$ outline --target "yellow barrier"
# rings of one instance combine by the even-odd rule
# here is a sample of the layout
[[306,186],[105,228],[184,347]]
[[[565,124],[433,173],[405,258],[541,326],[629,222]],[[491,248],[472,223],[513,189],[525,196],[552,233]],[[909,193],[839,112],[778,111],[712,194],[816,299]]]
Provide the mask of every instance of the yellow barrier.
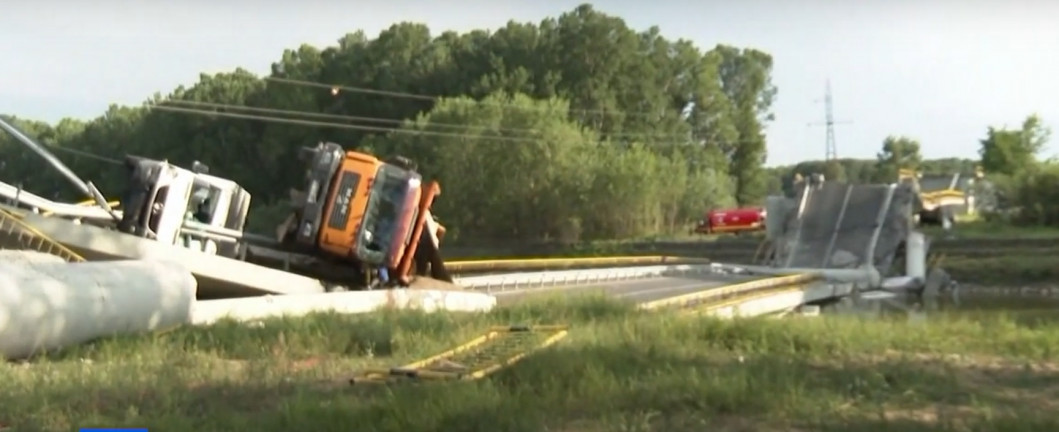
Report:
[[17,244],[19,249],[29,249],[58,256],[69,262],[82,262],[86,260],[73,251],[50,238],[22,220],[22,216],[0,208],[0,235]]
[[676,308],[686,308],[706,306],[729,299],[735,296],[741,296],[749,293],[784,288],[790,288],[795,285],[802,286],[822,279],[819,274],[803,273],[754,280],[701,291],[640,304],[640,308],[645,309]]
[[493,327],[483,335],[453,349],[431,357],[396,368],[369,370],[362,372],[350,380],[350,384],[367,383],[386,383],[398,380],[471,380],[480,379],[521,360],[533,352],[551,346],[568,335],[568,327],[564,325],[543,325],[539,326],[523,326]]
[[758,290],[747,292],[744,295],[736,294],[732,297],[725,299],[721,299],[719,302],[706,304],[699,307],[686,309],[682,312],[692,314],[700,314],[712,312],[719,309],[739,305],[751,301],[791,292],[803,292],[810,285],[806,284],[800,284],[792,286],[785,286],[777,288]]
[[595,267],[635,265],[657,265],[708,264],[710,260],[703,258],[698,258],[667,256],[620,256],[616,257],[572,258],[505,259],[495,260],[454,261],[446,262],[446,268],[455,273],[464,272],[477,272],[493,270],[499,271],[559,269],[573,267]]
[[[90,207],[99,206],[94,200],[85,200],[74,204],[78,206]],[[108,201],[107,205],[111,207],[112,209],[120,207],[120,201]],[[49,216],[54,213],[49,211],[40,212],[42,216]]]
[[920,194],[923,199],[930,199],[953,198],[959,199],[961,200],[965,198],[964,192],[958,190],[952,189],[946,189],[929,192],[924,192]]

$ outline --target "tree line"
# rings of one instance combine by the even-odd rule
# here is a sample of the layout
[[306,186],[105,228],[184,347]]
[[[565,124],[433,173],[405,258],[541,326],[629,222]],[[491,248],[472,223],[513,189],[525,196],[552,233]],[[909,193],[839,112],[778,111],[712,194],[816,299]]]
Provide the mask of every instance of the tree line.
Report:
[[[492,237],[525,240],[629,237],[680,229],[706,208],[758,203],[767,192],[765,126],[772,118],[771,105],[777,89],[771,83],[772,58],[765,52],[722,45],[705,50],[688,41],[667,39],[655,28],[636,32],[620,19],[586,5],[539,23],[510,22],[500,29],[433,35],[424,24],[397,23],[371,39],[361,31],[343,36],[336,46],[321,49],[307,45],[285,51],[264,78],[244,70],[201,76],[197,84],[152,97],[143,107],[111,106],[104,115],[87,122],[67,119],[53,125],[20,119],[20,127],[54,149],[74,169],[113,194],[121,190],[122,168],[96,155],[117,159],[126,153],[165,159],[186,167],[196,159],[212,167],[210,172],[236,180],[255,195],[254,225],[262,229],[272,213],[280,212],[290,187],[301,187],[304,167],[294,161],[298,147],[328,141],[386,156],[401,153],[418,162],[425,175],[439,179],[444,188],[436,211],[452,230],[453,237]],[[69,196],[62,180],[5,137],[1,143],[3,178],[45,195]]]
[[[455,240],[573,241],[606,238],[627,238],[684,230],[707,209],[759,204],[765,195],[781,190],[792,169],[766,169],[766,126],[775,118],[771,108],[778,91],[771,81],[772,56],[756,49],[719,45],[705,50],[689,41],[668,39],[656,28],[636,32],[622,20],[586,5],[539,23],[510,22],[500,29],[434,34],[423,24],[399,22],[371,39],[361,31],[345,35],[333,46],[322,49],[308,45],[285,50],[265,77],[243,70],[201,76],[197,84],[150,97],[143,106],[111,106],[102,116],[88,121],[65,119],[55,124],[8,117],[110,195],[120,193],[125,180],[120,157],[130,154],[168,160],[187,168],[195,159],[211,166],[211,173],[235,180],[255,195],[249,224],[257,231],[269,232],[285,208],[289,188],[302,187],[304,168],[296,159],[298,147],[329,141],[384,157],[405,155],[417,162],[424,175],[441,181],[443,191],[435,209]],[[80,199],[57,174],[7,136],[0,136],[0,177],[36,193],[60,199]],[[873,175],[846,162],[837,178],[872,179],[885,177],[878,163]]]

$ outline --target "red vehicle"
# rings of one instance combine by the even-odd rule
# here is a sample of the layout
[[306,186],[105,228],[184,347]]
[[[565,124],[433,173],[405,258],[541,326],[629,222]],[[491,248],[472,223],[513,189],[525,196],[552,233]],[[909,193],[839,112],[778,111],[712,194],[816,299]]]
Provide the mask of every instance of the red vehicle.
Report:
[[765,229],[766,212],[764,208],[758,207],[750,207],[746,208],[713,210],[706,213],[704,219],[701,219],[693,232],[702,234],[737,233],[759,231]]

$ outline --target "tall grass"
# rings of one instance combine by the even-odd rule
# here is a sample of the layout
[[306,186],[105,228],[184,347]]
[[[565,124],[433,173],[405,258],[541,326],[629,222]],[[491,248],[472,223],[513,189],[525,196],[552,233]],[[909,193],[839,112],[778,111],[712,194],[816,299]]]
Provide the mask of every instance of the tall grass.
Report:
[[[731,321],[643,312],[599,297],[574,300],[550,298],[485,314],[390,312],[351,316],[320,315],[299,319],[271,320],[258,327],[228,323],[161,334],[111,339],[32,361],[0,365],[0,423],[14,431],[67,431],[86,426],[144,426],[163,431],[655,431],[818,430],[833,431],[1059,430],[1051,396],[1059,389],[1059,369],[1051,366],[1059,354],[1059,325],[1038,322],[1032,326],[1006,315],[946,316],[918,326],[899,320],[867,320],[850,317],[739,320]],[[482,381],[351,387],[344,380],[360,368],[401,364],[448,348],[495,324],[562,322],[574,326],[566,341]]]

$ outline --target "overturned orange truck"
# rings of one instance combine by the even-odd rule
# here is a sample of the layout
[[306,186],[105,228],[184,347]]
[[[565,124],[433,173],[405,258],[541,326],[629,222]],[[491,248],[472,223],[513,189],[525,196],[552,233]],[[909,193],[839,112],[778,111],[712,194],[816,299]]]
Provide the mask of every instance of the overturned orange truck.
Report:
[[433,217],[430,210],[435,197],[440,193],[440,186],[434,181],[425,184],[413,163],[401,157],[385,162],[369,154],[345,150],[334,142],[301,149],[301,156],[308,164],[306,189],[291,192],[291,204],[295,210],[277,230],[278,241],[286,248],[302,251],[342,267],[353,266],[367,284],[386,284],[409,285],[414,275],[430,274],[431,278],[452,282],[439,252],[439,244],[445,230]]

